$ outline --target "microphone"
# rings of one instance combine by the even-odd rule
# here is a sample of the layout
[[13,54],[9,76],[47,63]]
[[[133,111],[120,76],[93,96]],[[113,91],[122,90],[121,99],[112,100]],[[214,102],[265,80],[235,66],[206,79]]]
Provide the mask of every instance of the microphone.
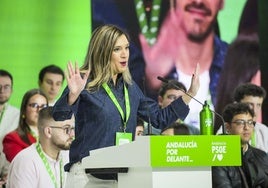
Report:
[[[185,94],[189,96],[189,97],[193,99],[197,102],[203,106],[204,106],[204,104],[188,93],[186,92],[182,89],[176,85],[172,83],[170,84],[173,86],[184,93]],[[212,112],[220,118],[223,124],[222,127],[223,135],[227,134],[226,133],[225,128],[225,122],[223,118],[220,114],[215,111],[210,109]],[[157,79],[163,82],[164,83],[170,83],[169,80],[159,76],[157,76]]]
[[[147,104],[147,100],[146,102],[146,109],[148,118],[147,127],[147,134],[145,135],[153,135],[152,132],[152,128],[151,119],[149,113],[148,105]],[[143,76],[143,83],[142,81],[143,87],[143,92],[145,96],[147,96],[146,89],[145,84],[146,86],[145,82],[145,78]]]

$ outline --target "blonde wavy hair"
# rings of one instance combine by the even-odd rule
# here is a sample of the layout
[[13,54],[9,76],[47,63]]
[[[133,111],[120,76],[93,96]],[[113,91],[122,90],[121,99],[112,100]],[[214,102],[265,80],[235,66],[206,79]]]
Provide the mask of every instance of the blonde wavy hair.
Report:
[[[102,85],[104,83],[108,82],[112,77],[112,73],[111,58],[114,47],[116,42],[120,36],[125,35],[129,42],[129,38],[128,34],[121,29],[114,25],[106,25],[96,28],[93,32],[89,44],[87,54],[84,63],[80,69],[82,74],[90,69],[91,71],[89,77],[90,81],[85,88],[89,91],[95,91],[99,89]],[[128,68],[122,75],[124,82],[128,84],[132,84],[132,80],[130,72]]]

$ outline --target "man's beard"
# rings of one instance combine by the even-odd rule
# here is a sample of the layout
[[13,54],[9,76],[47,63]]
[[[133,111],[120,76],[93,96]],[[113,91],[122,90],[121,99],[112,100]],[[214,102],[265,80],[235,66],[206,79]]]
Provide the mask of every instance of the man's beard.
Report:
[[8,102],[8,98],[7,100],[1,101],[0,100],[0,105],[3,105]]
[[210,36],[211,32],[214,32],[214,28],[215,24],[216,21],[213,21],[209,26],[205,32],[201,33],[189,33],[188,35],[188,39],[191,41],[198,43],[202,43],[208,36],[209,34]]
[[[200,43],[204,41],[207,37],[213,30],[216,22],[217,15],[216,15],[213,20],[209,26],[206,30],[205,32],[201,33],[195,33],[193,32],[188,34],[188,39],[194,42]],[[196,9],[201,10],[204,14],[206,16],[212,16],[212,12],[203,2],[197,3],[198,2],[193,2],[191,3],[186,5],[185,7],[185,11],[187,12],[191,12],[191,9]],[[196,24],[200,24],[202,23],[198,23]]]
[[54,141],[53,140],[53,144],[59,148],[61,150],[69,150],[70,149],[71,141],[69,145],[69,140],[64,143],[58,143]]

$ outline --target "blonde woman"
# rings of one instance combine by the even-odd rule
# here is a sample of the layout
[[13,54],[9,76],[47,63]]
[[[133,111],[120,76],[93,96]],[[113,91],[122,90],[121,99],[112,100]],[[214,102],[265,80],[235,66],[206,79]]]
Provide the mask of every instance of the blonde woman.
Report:
[[[153,126],[157,128],[163,128],[179,118],[184,119],[187,115],[189,111],[188,103],[192,100],[188,95],[184,95],[173,102],[171,105],[164,109],[159,108],[157,102],[145,96],[137,85],[132,79],[129,70],[129,49],[130,41],[127,34],[119,28],[113,25],[104,25],[94,30],[91,39],[84,64],[79,71],[79,69],[76,64],[74,68],[72,63],[68,63],[68,75],[66,75],[68,86],[64,91],[62,95],[55,105],[53,115],[56,120],[62,120],[70,118],[72,114],[75,114],[75,139],[72,144],[70,150],[70,163],[65,166],[65,170],[70,171],[67,176],[67,181],[66,185],[70,187],[99,187],[117,187],[117,176],[113,174],[106,175],[86,174],[80,165],[80,161],[85,157],[89,155],[89,151],[96,149],[115,145],[115,142],[119,144],[124,140],[132,141],[134,138],[138,115],[147,122],[150,117]],[[198,66],[193,76],[191,86],[188,92],[195,97],[199,87]]]

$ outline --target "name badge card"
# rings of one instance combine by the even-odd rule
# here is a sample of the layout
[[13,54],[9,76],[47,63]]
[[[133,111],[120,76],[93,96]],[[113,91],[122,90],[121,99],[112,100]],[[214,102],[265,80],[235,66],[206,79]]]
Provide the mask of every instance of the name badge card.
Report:
[[116,144],[117,146],[120,145],[126,144],[131,142],[132,140],[132,133],[116,132]]

